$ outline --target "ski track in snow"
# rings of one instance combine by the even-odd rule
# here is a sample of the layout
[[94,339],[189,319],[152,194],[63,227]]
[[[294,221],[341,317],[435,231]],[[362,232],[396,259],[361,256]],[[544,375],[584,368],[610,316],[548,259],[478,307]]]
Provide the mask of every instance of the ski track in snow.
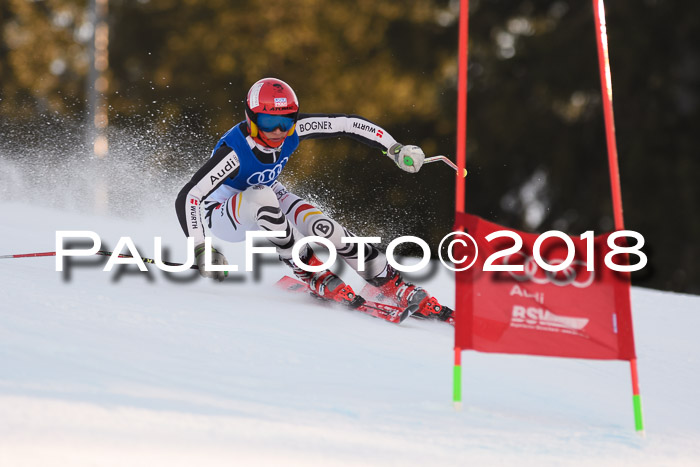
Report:
[[[0,466],[91,465],[117,466],[244,465],[700,465],[700,406],[695,388],[700,385],[696,331],[700,326],[700,297],[633,288],[632,295],[642,398],[648,435],[643,440],[634,433],[628,363],[471,353],[463,353],[463,411],[451,408],[453,329],[444,323],[410,321],[399,327],[349,310],[321,306],[308,297],[287,294],[270,287],[287,270],[273,260],[262,263],[257,281],[248,273],[239,273],[223,284],[194,280],[174,282],[151,266],[152,272],[103,272],[97,265],[73,268],[69,281],[55,270],[55,258],[0,259]],[[96,230],[107,248],[113,248],[120,236],[132,236],[142,256],[153,257],[153,236],[162,236],[175,261],[185,258],[184,238],[171,207],[148,219],[129,220],[4,201],[5,222],[0,226],[1,254],[55,250],[55,230]],[[423,284],[449,306],[454,303],[454,281],[443,267]],[[244,267],[242,246],[218,242],[231,263]],[[362,281],[345,267],[344,277],[359,290]]]

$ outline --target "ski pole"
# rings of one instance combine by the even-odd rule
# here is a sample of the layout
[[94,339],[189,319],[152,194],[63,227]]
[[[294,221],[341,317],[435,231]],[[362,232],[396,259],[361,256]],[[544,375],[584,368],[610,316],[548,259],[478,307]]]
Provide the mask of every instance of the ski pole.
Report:
[[16,258],[31,257],[56,256],[56,252],[44,252],[40,253],[19,254],[9,255],[4,255],[0,256],[0,259]]
[[[48,252],[32,253],[24,254],[4,255],[0,255],[0,259],[16,258],[37,257],[55,256],[57,252]],[[111,256],[115,253],[113,252],[103,250],[100,250],[94,254],[104,256]],[[163,264],[169,266],[182,266],[183,264],[174,262],[162,261]],[[150,258],[142,257],[140,258],[144,263],[153,264],[156,262]],[[119,254],[118,257],[123,258],[133,258],[132,255],[123,254]],[[190,267],[190,269],[198,269],[198,266],[195,264]]]
[[[441,161],[445,163],[451,167],[456,171],[460,170],[459,169],[457,165],[448,158],[447,157],[442,155],[437,155],[439,156],[429,157],[424,159],[424,163],[430,163],[434,162]],[[466,177],[467,175],[467,170],[465,167],[462,177]]]

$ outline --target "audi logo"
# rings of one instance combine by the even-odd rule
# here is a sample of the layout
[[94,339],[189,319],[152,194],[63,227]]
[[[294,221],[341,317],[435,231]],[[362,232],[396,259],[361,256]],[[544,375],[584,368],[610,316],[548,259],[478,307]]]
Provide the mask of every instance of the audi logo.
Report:
[[250,185],[261,185],[270,183],[278,178],[283,168],[288,160],[288,158],[284,158],[279,164],[272,168],[257,172],[250,175],[247,179],[247,183]]
[[[590,286],[595,279],[595,275],[594,271],[587,271],[585,261],[575,260],[566,268],[560,271],[555,272],[542,269],[532,257],[519,252],[517,254],[524,258],[524,271],[508,271],[511,277],[520,282],[530,281],[536,284],[542,285],[550,283],[557,286],[565,286],[572,285],[578,288],[586,288]],[[553,266],[565,262],[560,259],[552,259],[547,262]],[[508,266],[510,259],[514,255],[508,255],[503,258],[503,263]]]

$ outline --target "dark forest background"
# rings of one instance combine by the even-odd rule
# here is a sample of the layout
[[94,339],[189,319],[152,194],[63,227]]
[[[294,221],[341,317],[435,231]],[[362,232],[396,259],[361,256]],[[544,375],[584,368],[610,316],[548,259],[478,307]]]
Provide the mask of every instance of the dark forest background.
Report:
[[[104,94],[109,104],[111,157],[119,157],[120,135],[148,134],[155,143],[132,147],[141,167],[159,170],[183,183],[206,158],[219,136],[243,117],[245,93],[260,77],[277,76],[295,87],[303,112],[357,113],[385,127],[400,143],[420,145],[428,155],[446,154],[455,159],[458,1],[432,0],[398,1],[366,0],[347,1],[111,0],[109,4],[109,87]],[[592,4],[583,0],[471,0],[470,9],[469,73],[466,210],[509,227],[535,232],[557,229],[576,235],[586,230],[609,231],[613,226]],[[606,1],[618,147],[626,228],[643,233],[650,264],[633,278],[636,285],[700,294],[700,151],[700,2],[660,0]],[[9,159],[21,147],[47,148],[42,157],[59,158],[77,149],[90,120],[88,104],[91,28],[88,2],[63,0],[3,0],[0,4],[0,150]],[[307,141],[289,164],[284,180],[302,195],[312,196],[360,235],[417,234],[434,245],[452,228],[454,205],[454,173],[441,163],[428,165],[417,175],[404,174],[380,154],[353,141]]]

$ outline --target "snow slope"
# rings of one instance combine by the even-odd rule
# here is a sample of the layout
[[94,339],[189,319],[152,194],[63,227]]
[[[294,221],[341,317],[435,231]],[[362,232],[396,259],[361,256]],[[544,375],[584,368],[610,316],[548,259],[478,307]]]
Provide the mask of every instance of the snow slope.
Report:
[[[54,270],[55,258],[0,259],[0,466],[315,465],[700,465],[700,407],[696,389],[700,382],[697,330],[700,326],[700,298],[633,288],[633,304],[647,437],[643,439],[634,434],[629,369],[626,363],[470,353],[463,353],[464,409],[457,413],[451,404],[453,334],[449,325],[411,320],[400,327],[347,310],[324,307],[304,296],[289,295],[270,287],[285,270],[270,260],[261,265],[259,278],[243,273],[222,284],[193,280],[175,282],[159,271],[108,273],[96,265],[73,268],[70,280]],[[3,201],[4,222],[0,225],[0,254],[54,250],[55,230],[94,230],[110,249],[120,236],[131,236],[143,255],[153,257],[153,236],[160,236],[173,251],[172,260],[184,259],[184,240],[171,208],[136,220],[59,210],[42,205]],[[447,304],[453,304],[454,283],[442,267],[424,284]],[[231,263],[243,264],[243,249],[230,244],[223,247]],[[344,274],[355,287],[359,279],[346,270]]]

